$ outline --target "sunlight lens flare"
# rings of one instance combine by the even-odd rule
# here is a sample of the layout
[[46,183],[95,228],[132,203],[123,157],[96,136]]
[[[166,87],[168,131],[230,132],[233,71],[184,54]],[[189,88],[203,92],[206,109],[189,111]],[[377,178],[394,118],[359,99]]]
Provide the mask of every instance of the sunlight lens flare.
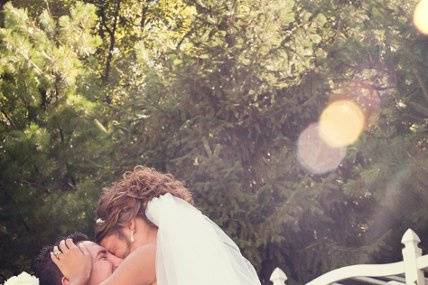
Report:
[[345,87],[341,89],[342,93],[342,98],[337,98],[337,100],[349,100],[357,104],[361,109],[364,115],[365,119],[365,128],[368,128],[376,123],[380,112],[381,101],[379,93],[376,89],[372,87],[370,83],[358,81],[356,82],[351,82]]
[[413,19],[414,24],[418,30],[422,33],[426,35],[428,35],[428,0],[421,0],[417,5],[414,12]]
[[299,136],[297,144],[297,150],[298,160],[304,168],[314,174],[322,174],[336,169],[344,158],[346,154],[346,148],[334,148],[325,143],[319,136],[319,125],[315,123],[308,126]]
[[348,100],[340,100],[332,103],[322,112],[319,123],[319,128],[320,136],[330,147],[343,147],[351,144],[355,142],[363,131],[365,122],[364,114],[358,104]]

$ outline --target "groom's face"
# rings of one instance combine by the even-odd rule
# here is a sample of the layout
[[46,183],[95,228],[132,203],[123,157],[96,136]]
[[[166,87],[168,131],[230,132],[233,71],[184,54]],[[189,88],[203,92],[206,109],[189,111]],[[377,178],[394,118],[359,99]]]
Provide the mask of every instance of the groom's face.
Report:
[[110,253],[103,247],[93,242],[89,241],[82,241],[81,243],[87,248],[90,253],[92,257],[93,262],[93,266],[89,282],[88,281],[87,285],[94,285],[99,284],[103,281],[107,279],[119,265],[121,262],[123,260],[115,256]]

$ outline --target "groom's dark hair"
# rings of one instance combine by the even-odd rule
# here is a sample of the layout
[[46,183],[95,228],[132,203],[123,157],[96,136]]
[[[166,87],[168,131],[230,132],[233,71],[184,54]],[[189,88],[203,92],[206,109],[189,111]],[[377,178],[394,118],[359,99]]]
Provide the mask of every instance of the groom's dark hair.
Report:
[[150,223],[145,214],[145,210],[148,202],[152,199],[167,193],[182,199],[188,203],[193,204],[192,196],[189,190],[185,187],[184,183],[178,180],[172,174],[158,172],[155,169],[142,166],[136,166],[133,170],[125,172],[122,179],[114,183],[109,187],[104,188],[97,207],[96,212],[98,218],[95,229],[96,237],[96,241],[99,242],[105,237],[113,233],[121,235],[120,229],[132,219],[138,216]]
[[59,246],[59,242],[64,239],[72,239],[75,244],[83,241],[90,240],[86,235],[82,233],[77,232],[72,234],[65,237],[60,238],[54,244],[43,247],[36,259],[33,265],[33,268],[36,276],[39,280],[39,285],[62,285],[61,280],[63,276],[58,268],[51,259],[50,252],[54,251],[53,250],[54,246]]

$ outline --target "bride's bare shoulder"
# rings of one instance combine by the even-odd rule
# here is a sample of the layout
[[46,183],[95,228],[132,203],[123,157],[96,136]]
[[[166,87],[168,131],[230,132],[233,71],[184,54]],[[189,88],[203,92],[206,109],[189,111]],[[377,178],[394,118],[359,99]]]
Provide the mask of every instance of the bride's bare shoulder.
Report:
[[156,284],[156,272],[155,268],[156,250],[156,246],[152,244],[148,244],[139,247],[129,254],[120,265],[113,273],[109,280],[104,285],[111,285],[109,284],[121,285],[125,284],[148,285]]
[[153,263],[153,267],[154,266],[156,255],[156,245],[152,244],[146,244],[148,245],[144,245],[137,248],[131,253],[128,256],[125,260],[125,261],[128,259],[133,260],[137,260],[143,263],[139,263],[142,264],[148,265],[148,263]]
[[155,266],[156,252],[156,246],[153,244],[146,244],[148,245],[144,245],[137,248],[131,253],[128,256],[128,257],[122,262],[127,264],[132,265],[139,267],[147,267],[151,268]]

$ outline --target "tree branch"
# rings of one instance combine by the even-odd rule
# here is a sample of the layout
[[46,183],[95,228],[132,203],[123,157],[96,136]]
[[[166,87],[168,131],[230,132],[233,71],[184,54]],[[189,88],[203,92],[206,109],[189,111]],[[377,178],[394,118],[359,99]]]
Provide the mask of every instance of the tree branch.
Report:
[[104,71],[103,78],[104,81],[107,81],[110,73],[111,68],[111,64],[113,56],[113,51],[115,47],[115,40],[116,42],[115,34],[116,32],[119,15],[120,10],[121,0],[117,0],[115,9],[114,13],[113,24],[111,31],[109,31],[110,42],[106,64]]

